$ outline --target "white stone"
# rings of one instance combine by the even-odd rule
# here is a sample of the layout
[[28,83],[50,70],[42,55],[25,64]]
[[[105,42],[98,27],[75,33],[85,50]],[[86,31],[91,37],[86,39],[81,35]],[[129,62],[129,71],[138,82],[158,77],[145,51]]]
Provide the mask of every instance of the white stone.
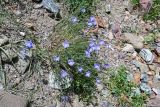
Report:
[[142,49],[139,54],[146,62],[151,63],[153,62],[154,56],[150,50],[148,49]]
[[113,32],[109,32],[108,37],[111,41],[114,37],[112,33]]
[[122,50],[122,51],[127,52],[133,53],[134,51],[134,47],[130,44],[125,44],[125,46]]
[[22,36],[25,36],[26,35],[25,32],[20,32],[18,33]]

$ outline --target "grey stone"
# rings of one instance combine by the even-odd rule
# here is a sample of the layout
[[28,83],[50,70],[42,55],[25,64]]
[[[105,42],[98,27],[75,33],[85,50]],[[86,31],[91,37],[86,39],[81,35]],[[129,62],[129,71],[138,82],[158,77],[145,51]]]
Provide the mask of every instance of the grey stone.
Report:
[[1,46],[8,42],[9,41],[8,37],[7,37],[4,35],[0,35],[0,46]]
[[148,94],[151,94],[152,92],[151,87],[145,83],[141,83],[140,85],[140,89]]
[[14,12],[16,16],[20,17],[21,15],[22,17],[22,14],[20,10],[15,10]]
[[146,74],[149,70],[148,66],[147,65],[135,60],[132,61],[132,62],[136,67],[140,69],[141,72],[146,72]]
[[60,9],[53,0],[42,0],[42,3],[43,7],[47,9],[56,14],[59,13]]
[[149,78],[147,74],[146,73],[142,73],[141,76],[141,82],[147,83]]
[[42,4],[35,4],[33,7],[36,9],[40,8],[44,5]]
[[125,47],[121,50],[123,51],[133,53],[134,51],[134,47],[130,44],[125,44]]
[[7,62],[11,62],[12,60],[13,59],[18,57],[17,52],[16,54],[13,50],[9,49],[8,50],[4,50],[5,52],[6,53],[2,52],[2,61]]
[[4,91],[0,91],[0,99],[1,97],[0,102],[0,107],[27,107],[28,103],[29,102],[25,99],[19,96],[18,96],[11,94],[8,93]]
[[27,34],[24,32],[20,32],[18,33],[22,36],[25,36]]
[[17,63],[17,71],[18,69],[19,73],[24,74],[29,66],[30,62],[31,61],[27,60],[19,59]]
[[111,13],[111,5],[109,4],[107,5],[105,5],[105,9],[106,13]]
[[139,36],[135,35],[137,34],[127,33],[125,33],[121,36],[123,36],[123,38],[133,45],[134,48],[139,49],[143,48],[144,44],[143,46],[143,37]]
[[153,62],[154,56],[150,50],[148,49],[142,49],[139,54],[146,62],[151,64]]

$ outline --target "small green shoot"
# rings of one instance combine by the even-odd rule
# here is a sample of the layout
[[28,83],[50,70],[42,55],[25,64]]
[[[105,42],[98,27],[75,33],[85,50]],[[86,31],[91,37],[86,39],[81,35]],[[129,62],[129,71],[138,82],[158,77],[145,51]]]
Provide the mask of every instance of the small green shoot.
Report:
[[122,106],[133,107],[143,107],[144,101],[145,103],[146,95],[144,94],[138,93],[134,93],[134,89],[138,87],[131,81],[128,81],[127,76],[127,71],[125,67],[121,66],[121,67],[117,69],[116,73],[112,74],[109,80],[108,86],[110,91],[111,91],[112,95],[118,99],[118,104]]

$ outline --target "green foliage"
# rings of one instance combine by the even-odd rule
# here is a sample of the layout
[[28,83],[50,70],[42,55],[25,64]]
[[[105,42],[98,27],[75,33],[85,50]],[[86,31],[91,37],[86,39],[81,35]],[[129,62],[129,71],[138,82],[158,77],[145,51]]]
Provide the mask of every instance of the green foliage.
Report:
[[87,9],[88,9],[93,6],[93,3],[97,0],[67,0],[65,1],[68,6],[69,4],[69,7],[70,13],[74,12],[83,7]]
[[6,11],[0,10],[0,25],[4,23],[3,22],[7,17],[8,19],[9,15]]
[[128,81],[127,79],[127,75],[126,68],[122,66],[119,68],[118,69],[115,74],[112,74],[109,80],[109,81],[108,85],[109,89],[113,95],[114,96],[118,99],[118,103],[121,105],[129,107],[143,107],[144,101],[145,103],[146,95],[144,94],[140,94],[134,93],[134,89],[138,87],[131,81]]
[[131,0],[131,2],[133,5],[134,6],[140,5],[139,4],[139,0]]
[[150,34],[144,37],[144,43],[147,44],[153,44],[156,38],[155,34],[151,33]]
[[160,18],[160,0],[153,0],[153,5],[151,9],[148,13],[145,14],[143,18],[145,19],[143,20],[158,20],[156,19]]
[[[144,20],[158,20],[156,19],[160,18],[160,10],[159,12],[160,8],[160,0],[153,0],[152,3],[153,3],[151,9],[150,8],[149,12],[146,12],[143,17]],[[131,0],[131,3],[134,5],[132,6],[136,6],[140,5],[140,0]]]
[[66,23],[61,23],[61,26],[58,27],[63,29],[63,31],[59,32],[61,36],[62,35],[65,37],[71,39],[69,38],[73,38],[73,39],[77,36],[78,36],[82,34],[82,29],[85,29],[86,25],[86,23],[83,23],[85,22],[80,20],[79,23],[75,24],[72,23],[70,19],[69,19],[64,22]]
[[[72,92],[78,95],[79,95],[80,100],[81,100],[88,103],[91,102],[95,92],[96,88],[96,77],[98,76],[98,72],[94,67],[94,63],[98,62],[97,61],[96,59],[97,59],[94,53],[92,54],[92,58],[87,58],[85,55],[85,50],[86,50],[88,46],[88,42],[87,39],[81,38],[74,41],[75,42],[69,45],[71,46],[65,49],[64,48],[60,48],[57,51],[56,55],[60,56],[60,61],[58,62],[53,62],[54,67],[55,71],[57,74],[58,75],[60,74],[60,70],[62,69],[67,71],[67,72],[73,80],[71,81],[71,85],[68,89],[64,89],[63,88],[62,93],[66,94],[70,92]],[[75,63],[73,66],[71,66],[68,64],[68,60],[71,59],[73,59]],[[90,77],[86,77],[85,75],[87,71],[89,71],[91,72],[91,76]],[[83,69],[82,73],[78,72],[78,67],[82,67]]]

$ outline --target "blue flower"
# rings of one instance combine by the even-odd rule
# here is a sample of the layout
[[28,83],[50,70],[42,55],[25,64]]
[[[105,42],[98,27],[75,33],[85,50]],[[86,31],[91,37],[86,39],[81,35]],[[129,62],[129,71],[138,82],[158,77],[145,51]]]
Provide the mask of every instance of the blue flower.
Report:
[[70,98],[69,96],[61,96],[61,102],[69,102]]
[[90,77],[91,73],[90,71],[87,71],[85,74],[86,77]]
[[78,67],[78,72],[80,72],[80,74],[83,70],[83,68],[82,67]]
[[94,47],[96,51],[99,51],[100,49],[101,48],[97,45]]
[[91,16],[89,20],[91,22],[93,22],[97,19],[93,16]]
[[94,24],[92,22],[88,22],[88,26],[90,27]]
[[91,47],[95,46],[95,42],[94,41],[90,41],[89,46],[90,47]]
[[101,82],[99,78],[97,76],[96,81],[97,82],[95,83],[100,84],[100,82]]
[[100,64],[96,63],[95,62],[94,67],[95,69],[100,70]]
[[90,53],[94,51],[95,49],[94,45],[93,47],[89,48],[88,51]]
[[110,67],[110,65],[108,64],[104,64],[105,69],[111,68]]
[[68,62],[69,65],[72,66],[75,64],[74,60],[73,59],[69,59]]
[[78,23],[79,19],[78,21],[77,17],[73,16],[71,18],[71,22],[75,24]]
[[86,11],[86,9],[85,8],[81,8],[80,11],[81,13],[85,13]]
[[96,26],[97,25],[96,18],[93,16],[92,15],[88,21],[88,26],[91,27],[92,26]]
[[105,44],[105,41],[104,40],[100,40],[98,44],[101,46]]
[[32,40],[28,40],[26,41],[25,42],[25,46],[30,49],[33,48],[33,44]]
[[63,70],[61,70],[60,74],[62,78],[64,78],[68,75],[67,71]]
[[87,50],[85,52],[85,56],[88,58],[92,57],[91,56],[90,52]]
[[57,62],[59,62],[60,58],[59,56],[53,56],[53,60]]
[[66,39],[62,44],[64,48],[68,48],[69,47],[69,43]]

